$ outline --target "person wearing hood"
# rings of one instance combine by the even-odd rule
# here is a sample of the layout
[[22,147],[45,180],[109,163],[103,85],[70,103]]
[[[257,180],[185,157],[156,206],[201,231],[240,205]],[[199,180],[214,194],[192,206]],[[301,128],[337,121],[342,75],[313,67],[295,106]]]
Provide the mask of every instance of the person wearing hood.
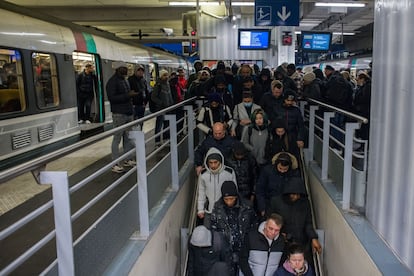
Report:
[[[258,80],[259,84],[261,84],[263,92],[264,93],[271,92],[272,73],[271,72],[268,68],[263,68],[260,73]],[[260,99],[259,101],[256,102],[260,102]]]
[[284,95],[283,112],[281,115],[281,117],[287,125],[287,131],[290,136],[296,141],[299,148],[303,148],[304,144],[305,134],[305,128],[303,118],[300,109],[296,105],[296,93],[291,90],[286,90]]
[[285,242],[284,237],[280,233],[283,223],[283,219],[279,214],[273,213],[264,221],[260,224],[258,228],[248,233],[243,243],[240,255],[240,268],[244,276],[272,276],[279,266],[279,263],[285,249]]
[[312,214],[310,205],[303,180],[299,177],[291,177],[283,187],[283,194],[272,197],[270,211],[280,214],[284,219],[284,224],[281,231],[286,237],[288,241],[300,244],[305,248],[306,254],[306,258],[310,261],[311,255],[310,246],[315,251],[321,254],[322,248],[318,240],[318,236],[313,226]]
[[236,183],[236,177],[234,171],[231,167],[224,165],[224,158],[221,152],[217,148],[211,147],[206,155],[204,163],[205,165],[205,169],[200,175],[198,179],[198,190],[197,211],[197,215],[200,219],[204,219],[205,225],[209,225],[209,216],[213,209],[214,203],[221,197],[221,193],[220,193],[222,185],[225,181],[232,181]]
[[257,226],[256,224],[257,220],[255,212],[249,201],[246,200],[239,195],[235,181],[226,181],[222,184],[221,191],[221,197],[215,202],[212,214],[211,215],[211,229],[215,231],[222,232],[226,241],[229,243],[231,252],[232,252],[231,262],[229,263],[230,271],[229,275],[236,275],[239,268],[239,255],[242,243],[246,234]]
[[283,191],[283,187],[286,186],[290,178],[297,176],[299,176],[298,164],[297,160],[295,156],[287,152],[281,152],[274,155],[272,159],[272,163],[267,165],[261,170],[257,184],[256,188],[257,206],[258,211],[261,216],[265,216],[266,210],[269,214],[271,198],[281,195]]
[[238,189],[239,194],[244,198],[250,200],[253,204],[254,200],[255,188],[256,179],[257,179],[256,175],[257,167],[255,159],[246,148],[242,142],[238,141],[234,143],[231,156],[225,160],[228,165],[233,168],[236,176]]
[[219,94],[222,102],[223,103],[229,107],[232,112],[234,108],[234,104],[233,93],[229,90],[228,85],[228,83],[224,75],[218,75],[214,77],[214,85],[215,86],[210,89],[209,94],[213,94],[215,93]]
[[[188,249],[188,276],[227,276],[229,273],[228,263],[231,255],[229,249],[229,247],[222,233],[215,231],[208,230],[204,225],[200,225],[195,227],[190,237]],[[220,267],[222,268],[218,271],[216,270]]]
[[296,141],[292,139],[292,138],[287,132],[287,125],[283,119],[277,119],[271,123],[270,129],[272,137],[269,141],[269,145],[267,147],[266,153],[271,157],[280,152],[288,152],[293,154],[297,157],[299,154],[299,150]]
[[200,109],[200,111],[197,117],[197,127],[207,135],[211,135],[213,126],[215,122],[220,122],[224,124],[226,130],[230,130],[232,126],[233,122],[232,112],[227,104],[223,104],[223,100],[220,94],[215,92],[208,95],[208,103]]
[[270,133],[268,127],[268,119],[266,113],[261,109],[257,109],[252,113],[251,118],[252,124],[243,130],[241,140],[245,146],[252,154],[256,160],[259,167],[263,167],[267,162],[266,157],[266,146],[270,137]]
[[312,268],[305,259],[305,254],[304,250],[302,246],[294,243],[289,246],[287,252],[287,258],[283,264],[278,268],[274,275],[275,276],[315,276],[314,272]]
[[282,82],[285,89],[290,89],[296,92],[297,92],[297,88],[295,82],[288,76],[287,72],[288,71],[281,66],[278,66],[275,71],[274,74],[274,79]]

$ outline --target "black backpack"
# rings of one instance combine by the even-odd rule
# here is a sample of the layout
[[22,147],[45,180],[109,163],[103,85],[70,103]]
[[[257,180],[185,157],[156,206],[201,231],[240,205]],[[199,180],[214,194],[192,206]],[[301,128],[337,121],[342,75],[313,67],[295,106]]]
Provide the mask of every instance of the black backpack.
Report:
[[[154,113],[158,111],[157,105],[156,104],[152,99],[152,92],[153,94],[156,87],[157,86],[159,86],[158,82],[157,84],[155,84],[154,88],[151,93],[149,93],[148,99],[148,103],[150,112]],[[159,90],[159,87],[158,88]]]

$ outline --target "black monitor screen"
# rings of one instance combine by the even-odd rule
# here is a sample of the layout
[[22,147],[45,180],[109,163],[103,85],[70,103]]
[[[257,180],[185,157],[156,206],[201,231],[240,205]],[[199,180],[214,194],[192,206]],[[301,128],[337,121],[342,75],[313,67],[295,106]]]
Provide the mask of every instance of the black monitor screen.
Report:
[[270,45],[270,36],[271,30],[267,29],[239,29],[238,32],[238,46],[240,50],[262,50],[269,49]]
[[301,47],[303,51],[313,51],[324,52],[329,51],[331,44],[332,37],[332,33],[328,32],[302,32]]

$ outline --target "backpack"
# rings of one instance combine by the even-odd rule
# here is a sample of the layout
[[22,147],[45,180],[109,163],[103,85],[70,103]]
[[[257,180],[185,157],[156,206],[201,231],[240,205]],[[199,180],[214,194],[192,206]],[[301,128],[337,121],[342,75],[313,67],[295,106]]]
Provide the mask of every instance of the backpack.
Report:
[[148,103],[150,112],[154,113],[158,111],[157,105],[156,104],[152,99],[152,94],[154,91],[157,85],[159,86],[159,84],[155,84],[154,88],[151,93],[149,93],[148,99]]
[[335,75],[331,77],[331,78],[328,82],[326,88],[326,97],[329,101],[342,107],[346,107],[348,103],[349,96],[352,96],[352,89],[350,85],[346,79],[339,75]]

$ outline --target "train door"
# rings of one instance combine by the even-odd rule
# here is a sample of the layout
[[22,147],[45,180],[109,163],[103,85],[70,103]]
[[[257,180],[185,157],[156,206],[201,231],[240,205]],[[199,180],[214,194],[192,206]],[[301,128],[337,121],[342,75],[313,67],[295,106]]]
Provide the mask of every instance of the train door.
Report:
[[78,99],[78,118],[81,124],[86,121],[85,117],[86,107],[84,112],[82,113],[80,109],[80,105],[84,106],[84,103],[81,103],[82,99],[81,91],[82,87],[79,87],[81,82],[80,79],[85,73],[85,69],[91,71],[96,77],[93,83],[93,89],[94,93],[91,95],[92,99],[90,117],[89,121],[93,123],[103,123],[105,119],[104,102],[103,84],[102,77],[102,69],[99,56],[95,54],[92,54],[80,52],[73,52],[72,56],[77,85],[76,84],[77,91],[76,91]]

